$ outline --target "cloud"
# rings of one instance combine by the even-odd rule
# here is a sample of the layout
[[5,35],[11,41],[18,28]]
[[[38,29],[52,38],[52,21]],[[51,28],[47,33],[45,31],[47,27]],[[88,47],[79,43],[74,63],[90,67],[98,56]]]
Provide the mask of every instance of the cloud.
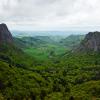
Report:
[[22,28],[22,30],[25,26],[25,30],[27,28],[35,30],[50,30],[65,29],[65,30],[69,27],[84,27],[88,26],[89,27],[94,26],[99,26],[100,24],[100,0],[85,0],[87,1],[81,0],[0,0],[0,21],[1,23],[4,22],[8,24],[8,25],[11,29],[18,28]]

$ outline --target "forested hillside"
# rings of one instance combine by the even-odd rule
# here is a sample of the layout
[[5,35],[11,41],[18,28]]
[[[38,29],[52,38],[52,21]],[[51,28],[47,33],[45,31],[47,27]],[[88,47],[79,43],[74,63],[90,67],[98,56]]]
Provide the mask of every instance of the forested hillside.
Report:
[[67,48],[71,50],[72,49],[79,45],[82,40],[84,39],[84,35],[71,35],[61,40],[60,43],[67,47]]

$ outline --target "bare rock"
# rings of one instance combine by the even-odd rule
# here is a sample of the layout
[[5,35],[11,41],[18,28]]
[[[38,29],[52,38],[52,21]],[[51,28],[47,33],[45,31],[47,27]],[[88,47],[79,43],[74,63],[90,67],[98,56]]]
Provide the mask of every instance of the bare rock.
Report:
[[90,32],[86,35],[84,39],[80,44],[76,50],[78,52],[82,51],[83,52],[90,51],[94,51],[95,52],[100,51],[100,32],[96,32],[98,31],[94,32]]
[[13,42],[13,38],[11,33],[10,32],[7,27],[6,24],[0,24],[0,44],[6,43],[10,44],[9,43],[11,44]]

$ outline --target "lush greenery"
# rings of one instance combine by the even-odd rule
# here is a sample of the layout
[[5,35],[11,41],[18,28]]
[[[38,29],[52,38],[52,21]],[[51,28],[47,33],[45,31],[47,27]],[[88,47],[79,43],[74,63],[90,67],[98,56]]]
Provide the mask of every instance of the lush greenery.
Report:
[[80,44],[80,42],[84,39],[84,35],[71,35],[61,40],[60,43],[67,47],[67,48],[71,49],[75,47]]
[[16,46],[14,45],[4,45],[0,46],[0,100],[100,100],[100,53],[95,52],[79,53],[71,53],[69,50],[72,48],[67,47],[60,42],[54,41],[50,42],[50,40],[46,38],[47,39],[41,39],[40,36],[37,40],[37,42],[32,38],[27,40],[26,38],[22,39],[18,39],[16,38],[15,42]]

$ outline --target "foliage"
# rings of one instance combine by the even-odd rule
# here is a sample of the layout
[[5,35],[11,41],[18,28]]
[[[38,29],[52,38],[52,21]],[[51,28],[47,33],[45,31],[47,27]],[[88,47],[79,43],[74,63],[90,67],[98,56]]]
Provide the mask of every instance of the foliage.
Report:
[[[13,46],[5,45],[0,46],[0,100],[100,100],[100,53],[94,52],[82,53],[74,54],[70,52],[67,52],[67,48],[58,43],[53,44],[55,43],[47,42],[47,40],[42,44],[37,47],[32,46],[32,48],[29,44],[28,49],[25,45],[25,47],[19,47],[12,45]],[[66,49],[66,54],[65,52]]]

